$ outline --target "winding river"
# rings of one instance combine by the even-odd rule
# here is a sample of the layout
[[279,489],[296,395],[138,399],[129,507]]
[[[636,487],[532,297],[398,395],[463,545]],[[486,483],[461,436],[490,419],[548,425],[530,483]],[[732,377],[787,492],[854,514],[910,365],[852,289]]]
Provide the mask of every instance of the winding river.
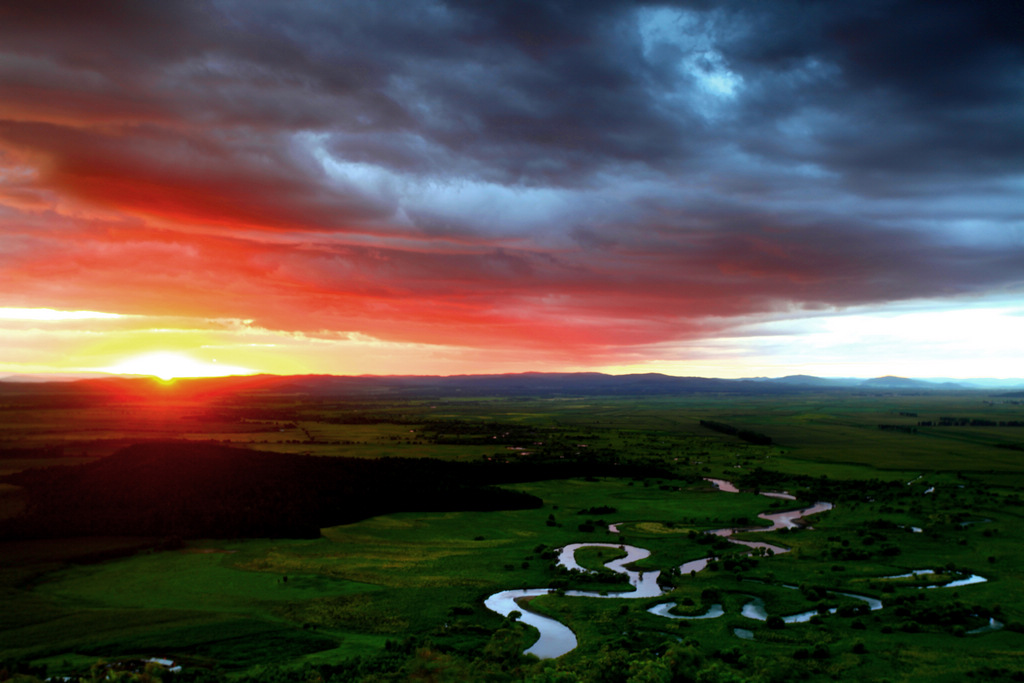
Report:
[[[554,588],[539,588],[501,591],[486,598],[484,603],[487,608],[505,617],[515,612],[518,620],[537,629],[540,634],[538,641],[524,652],[542,659],[557,658],[575,649],[578,640],[572,630],[557,620],[530,611],[526,606],[533,598],[555,592]],[[574,543],[561,548],[556,564],[570,570],[590,572],[575,561],[575,554],[578,549],[588,547],[620,549],[626,556],[608,562],[604,566],[611,571],[625,575],[633,590],[616,592],[564,591],[563,595],[572,597],[632,599],[657,597],[666,593],[658,583],[659,571],[639,571],[628,569],[628,565],[650,556],[650,550],[631,545],[611,543]],[[751,554],[775,555],[788,552],[788,548],[763,542],[755,542],[732,538],[738,532],[762,532],[804,526],[803,518],[833,509],[830,502],[817,502],[813,506],[772,513],[762,513],[757,516],[772,523],[767,527],[737,527],[717,529],[706,532],[751,549]],[[670,619],[714,619],[726,614],[721,604],[714,604],[703,614],[688,616],[673,614],[675,602],[665,602],[648,609],[650,613]],[[765,621],[768,617],[763,600],[750,595],[752,599],[743,605],[740,615],[755,620]],[[703,570],[718,557],[710,556],[685,563],[678,568],[682,574],[694,574]],[[831,590],[832,595],[847,597],[864,602],[871,611],[882,609],[884,604],[876,598]],[[973,575],[945,583],[928,585],[920,588],[954,587],[987,581],[983,576]],[[805,623],[819,613],[816,609],[782,617],[783,623]],[[738,489],[728,480],[706,478],[714,487],[723,492],[738,493]],[[987,626],[967,632],[973,634],[998,630],[1004,625],[992,618]],[[929,568],[900,575],[880,577],[886,579],[908,578],[933,573]],[[796,500],[786,492],[759,492],[764,496],[787,500]],[[753,639],[753,632],[745,629],[733,629],[741,639]],[[608,531],[619,534],[618,524],[611,524]],[[784,585],[795,590],[799,587]]]

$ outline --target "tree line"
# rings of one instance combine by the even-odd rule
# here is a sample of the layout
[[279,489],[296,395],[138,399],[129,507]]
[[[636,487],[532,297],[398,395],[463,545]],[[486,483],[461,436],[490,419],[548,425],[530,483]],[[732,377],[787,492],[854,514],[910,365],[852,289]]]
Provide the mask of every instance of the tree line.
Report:
[[763,445],[768,446],[772,445],[773,441],[771,437],[765,434],[746,429],[741,429],[725,423],[708,420],[700,420],[700,425],[705,428],[722,433],[735,436],[740,439],[756,445]]
[[423,458],[387,458],[375,459],[305,456],[234,448],[208,442],[152,442],[133,445],[98,461],[74,466],[27,470],[1,479],[26,489],[29,504],[22,516],[0,523],[0,538],[47,538],[101,535],[195,538],[289,537],[296,538],[318,537],[320,528],[394,512],[517,509],[541,507],[542,500],[529,494],[496,487],[496,484],[576,476],[651,474],[648,470],[584,463],[549,464],[523,463],[456,463]]

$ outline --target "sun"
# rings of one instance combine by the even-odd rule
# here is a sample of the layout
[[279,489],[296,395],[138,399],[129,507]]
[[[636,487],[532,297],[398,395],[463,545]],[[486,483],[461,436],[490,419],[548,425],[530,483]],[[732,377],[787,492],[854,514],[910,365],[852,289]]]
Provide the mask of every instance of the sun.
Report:
[[197,360],[183,353],[175,352],[152,352],[131,357],[102,370],[109,373],[153,376],[166,381],[178,378],[195,377],[212,377],[234,375],[255,374],[254,370],[247,368]]

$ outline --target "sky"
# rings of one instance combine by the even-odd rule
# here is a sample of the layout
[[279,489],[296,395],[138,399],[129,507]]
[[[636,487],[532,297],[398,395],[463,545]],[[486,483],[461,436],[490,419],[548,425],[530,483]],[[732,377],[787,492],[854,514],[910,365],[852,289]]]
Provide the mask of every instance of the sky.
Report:
[[665,2],[492,0],[303,2],[107,0],[35,3],[0,0],[0,374],[99,371],[180,374],[443,374],[554,371],[650,372],[717,377],[785,376],[1023,377],[1024,324],[1024,14],[1018,1]]

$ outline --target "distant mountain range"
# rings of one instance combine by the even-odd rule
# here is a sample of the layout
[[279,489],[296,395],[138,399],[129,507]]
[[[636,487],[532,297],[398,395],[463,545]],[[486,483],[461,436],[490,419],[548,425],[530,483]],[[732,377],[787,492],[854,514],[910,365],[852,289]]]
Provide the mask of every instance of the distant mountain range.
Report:
[[922,379],[888,376],[867,379],[857,378],[824,378],[807,375],[793,375],[779,378],[765,378],[757,380],[793,386],[839,387],[854,388],[908,389],[967,390],[1017,389],[1024,386],[1024,379],[973,378],[969,379],[935,378],[926,378]]
[[[181,379],[159,386],[179,394],[244,391],[322,396],[377,397],[537,396],[638,395],[660,396],[697,393],[780,394],[815,391],[878,392],[910,393],[940,391],[1024,391],[1024,379],[918,379],[890,376],[867,379],[853,378],[824,378],[807,375],[794,375],[777,378],[725,379],[669,376],[657,373],[622,375],[596,373],[537,373],[441,376],[355,376],[309,375],[287,376],[263,375]],[[115,393],[150,393],[157,379],[112,375],[73,380],[65,378],[49,381],[39,375],[30,377],[8,376],[0,379],[0,394],[80,396]]]
[[891,375],[884,377],[874,377],[870,379],[825,377],[814,377],[810,375],[792,375],[767,381],[800,386],[862,387],[887,389],[1017,389],[1024,386],[1024,379],[997,379],[991,378],[951,379],[947,377],[932,377],[924,379],[914,379],[906,377],[895,377]]

